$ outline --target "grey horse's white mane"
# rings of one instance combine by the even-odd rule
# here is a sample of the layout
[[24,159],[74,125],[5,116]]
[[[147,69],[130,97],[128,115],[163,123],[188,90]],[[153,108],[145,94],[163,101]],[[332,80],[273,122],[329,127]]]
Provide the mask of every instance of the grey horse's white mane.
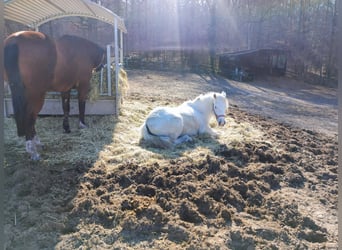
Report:
[[193,103],[197,101],[203,100],[205,98],[211,97],[209,98],[214,99],[215,97],[213,96],[218,95],[224,95],[224,97],[226,97],[226,93],[222,91],[221,93],[215,92],[208,92],[204,94],[201,94],[194,99],[192,100],[187,101],[189,102],[193,102]]

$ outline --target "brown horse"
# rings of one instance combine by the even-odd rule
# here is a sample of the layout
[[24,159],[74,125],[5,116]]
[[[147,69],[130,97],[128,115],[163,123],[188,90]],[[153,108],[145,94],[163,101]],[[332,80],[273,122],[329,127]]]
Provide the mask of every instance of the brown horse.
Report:
[[82,38],[73,36],[66,35],[55,41],[51,39],[43,33],[31,31],[21,31],[8,36],[5,41],[4,54],[5,78],[9,83],[12,95],[12,101],[18,136],[25,136],[26,140],[26,150],[34,161],[40,158],[36,147],[42,144],[36,134],[35,127],[35,122],[44,102],[46,91],[57,91],[62,93],[62,105],[64,114],[63,127],[65,132],[69,133],[70,129],[68,119],[70,108],[70,90],[75,87],[78,92],[80,127],[85,127],[84,115],[86,98],[90,88],[90,80],[93,69],[98,70],[102,68],[102,63],[105,57],[105,50],[94,43]]

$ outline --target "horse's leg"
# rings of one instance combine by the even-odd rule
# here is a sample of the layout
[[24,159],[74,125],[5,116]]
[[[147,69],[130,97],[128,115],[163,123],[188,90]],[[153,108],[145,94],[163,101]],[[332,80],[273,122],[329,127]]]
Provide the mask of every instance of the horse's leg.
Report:
[[32,102],[26,106],[25,125],[26,150],[30,155],[32,160],[39,160],[40,156],[38,152],[37,147],[40,142],[37,136],[36,137],[35,123],[39,113],[44,103],[45,93],[45,92],[38,93],[35,91],[30,90],[32,89],[28,89],[28,93],[27,94],[28,100],[32,100]]
[[174,143],[176,144],[180,144],[186,142],[191,142],[193,139],[188,135],[185,135],[178,137],[175,141]]
[[36,135],[36,132],[34,126],[35,126],[36,116],[31,112],[26,116],[25,127],[25,132],[26,146],[26,150],[30,155],[32,160],[39,160],[40,158],[40,156],[37,149],[37,145],[34,139]]
[[87,125],[85,123],[85,104],[86,104],[85,100],[83,101],[84,100],[79,100],[79,128],[84,129],[82,128],[87,128]]
[[35,128],[36,127],[33,127],[34,131],[33,133],[34,135],[33,140],[36,146],[41,149],[41,147],[42,149],[44,145],[40,140],[40,139],[37,134]]
[[[89,88],[78,88],[78,95],[79,113],[79,127],[80,129],[87,128],[87,126],[85,123],[85,110],[86,100],[89,90]],[[80,82],[80,86],[88,86],[85,84],[81,84]]]
[[219,136],[219,134],[213,130],[210,126],[206,125],[204,126],[203,127],[199,129],[199,134],[207,134],[213,138],[218,138]]
[[25,121],[25,127],[26,147],[26,151],[31,155],[31,159],[34,160],[39,160],[40,158],[37,147],[41,147],[42,145],[36,133],[35,127],[35,123],[39,113],[43,106],[45,97],[45,93],[42,93],[38,95],[36,94],[29,93],[28,95],[30,100],[33,100],[30,106],[27,107],[27,113]]
[[70,91],[66,91],[68,92],[63,92],[61,93],[62,101],[63,115],[64,113],[63,124],[63,128],[65,133],[69,133],[71,132],[68,118],[70,113]]

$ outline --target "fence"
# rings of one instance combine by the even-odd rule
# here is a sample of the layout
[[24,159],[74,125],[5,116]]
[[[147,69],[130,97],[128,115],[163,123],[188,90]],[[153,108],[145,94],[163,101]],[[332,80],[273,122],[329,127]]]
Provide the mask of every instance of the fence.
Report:
[[143,69],[156,70],[179,71],[193,71],[208,72],[212,71],[210,60],[210,56],[209,51],[205,50],[154,50],[156,51],[142,52],[131,52],[124,60],[125,68],[130,69]]

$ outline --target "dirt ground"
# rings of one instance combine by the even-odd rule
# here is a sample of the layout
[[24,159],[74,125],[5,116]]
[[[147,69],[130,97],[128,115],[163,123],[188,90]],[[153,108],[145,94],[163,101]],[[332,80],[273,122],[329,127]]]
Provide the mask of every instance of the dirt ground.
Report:
[[[77,118],[72,118],[73,132],[69,135],[61,134],[61,117],[41,117],[37,123],[37,130],[44,144],[41,162],[31,162],[26,157],[22,140],[17,138],[13,119],[9,118],[5,120],[5,234],[6,238],[5,249],[337,249],[337,103],[336,90],[297,82],[293,80],[271,78],[248,83],[241,83],[206,75],[145,71],[128,71],[130,89],[123,103],[119,119],[109,116],[97,116],[87,117],[89,128],[85,130],[76,130]],[[221,135],[219,139],[213,139],[203,136],[169,151],[150,148],[138,142],[138,128],[152,108],[162,105],[176,105],[209,91],[226,91],[231,106],[227,114],[227,125],[223,128],[214,127]],[[86,150],[93,153],[82,154]]]

